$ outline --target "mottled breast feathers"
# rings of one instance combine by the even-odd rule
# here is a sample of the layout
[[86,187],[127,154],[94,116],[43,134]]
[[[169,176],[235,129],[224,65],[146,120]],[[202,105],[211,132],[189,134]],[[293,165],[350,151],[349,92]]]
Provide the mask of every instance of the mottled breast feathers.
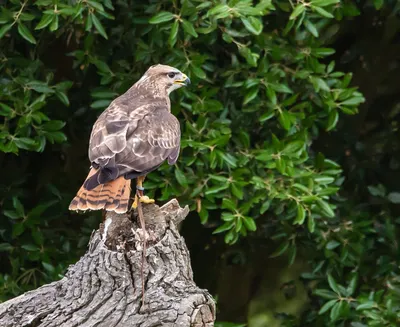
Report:
[[180,128],[179,121],[170,113],[167,103],[157,102],[150,104],[144,104],[132,110],[115,101],[100,115],[93,128],[90,140],[89,151],[89,158],[93,165],[103,168],[117,168],[116,174],[119,176],[124,175],[128,178],[132,178],[149,172],[155,169],[159,166],[167,159],[169,164],[174,164],[178,158],[180,145]]

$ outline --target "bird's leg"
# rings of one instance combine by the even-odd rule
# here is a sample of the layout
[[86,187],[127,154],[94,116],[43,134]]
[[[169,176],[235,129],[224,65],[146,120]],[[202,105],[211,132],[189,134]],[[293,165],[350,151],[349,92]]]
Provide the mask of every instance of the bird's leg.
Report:
[[155,201],[154,199],[150,199],[149,197],[144,195],[144,190],[143,183],[145,179],[145,175],[143,176],[138,177],[138,182],[140,186],[138,189],[140,193],[139,197],[139,201],[142,203],[151,204],[149,203],[154,203]]
[[[145,176],[139,176],[136,180],[136,190],[134,202],[132,205],[132,208],[137,210],[139,218],[140,226],[142,230],[143,236],[143,240],[142,263],[141,270],[142,292],[142,306],[144,306],[145,300],[145,287],[144,272],[144,268],[146,264],[146,255],[147,239],[144,216],[142,209],[142,203],[153,203],[151,202],[146,202],[141,200],[145,197],[144,192],[143,183]],[[148,196],[146,200],[149,200]]]
[[143,182],[145,178],[145,176],[140,176],[136,178],[136,192],[133,204],[132,203],[132,208],[135,209],[138,207],[138,202],[144,203],[148,204],[153,203],[156,201],[154,199],[150,199],[149,197],[144,195],[144,191]]

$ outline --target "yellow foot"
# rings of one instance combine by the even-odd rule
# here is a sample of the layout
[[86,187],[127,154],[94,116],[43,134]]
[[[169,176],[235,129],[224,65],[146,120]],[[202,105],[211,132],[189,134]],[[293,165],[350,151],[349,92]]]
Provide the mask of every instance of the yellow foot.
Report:
[[132,209],[136,209],[138,205],[138,201],[139,199],[138,195],[135,194],[134,201],[132,204],[131,210]]
[[149,197],[144,195],[144,196],[139,197],[138,195],[135,195],[134,199],[134,203],[133,201],[131,209],[136,209],[138,205],[139,202],[147,204],[155,203],[155,201],[154,199],[150,199]]
[[147,196],[143,196],[139,198],[139,200],[141,203],[150,204],[155,202],[155,200],[153,199],[151,199]]

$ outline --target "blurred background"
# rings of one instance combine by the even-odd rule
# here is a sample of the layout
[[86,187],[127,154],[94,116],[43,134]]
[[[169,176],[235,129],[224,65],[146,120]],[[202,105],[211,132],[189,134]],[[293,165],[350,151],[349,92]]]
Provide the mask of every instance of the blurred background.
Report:
[[161,1],[61,0],[3,1],[0,11],[0,205],[0,300],[4,301],[62,277],[69,265],[75,263],[85,252],[91,233],[102,222],[101,211],[79,214],[67,211],[68,205],[85,178],[90,164],[87,158],[88,139],[94,121],[113,99],[127,90],[151,65],[159,63],[173,65],[190,76],[192,85],[171,94],[173,112],[181,122],[182,146],[180,158],[175,166],[164,165],[146,178],[145,187],[160,205],[175,196],[182,205],[190,205],[191,213],[180,228],[190,250],[195,281],[201,288],[207,288],[217,301],[217,327],[302,326],[400,326],[399,218],[400,188],[400,2],[393,0],[229,1],[169,0]]

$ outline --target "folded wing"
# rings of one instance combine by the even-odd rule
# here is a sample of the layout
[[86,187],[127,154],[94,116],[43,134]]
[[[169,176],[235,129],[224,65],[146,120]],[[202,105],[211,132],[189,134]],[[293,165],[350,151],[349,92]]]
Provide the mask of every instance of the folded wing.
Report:
[[134,130],[129,128],[127,134],[127,143],[126,150],[115,156],[117,166],[121,167],[121,170],[128,173],[130,178],[147,173],[155,169],[162,164],[162,162],[168,159],[168,164],[174,164],[178,158],[180,146],[180,128],[179,121],[165,108],[159,107],[152,110],[140,120]]

